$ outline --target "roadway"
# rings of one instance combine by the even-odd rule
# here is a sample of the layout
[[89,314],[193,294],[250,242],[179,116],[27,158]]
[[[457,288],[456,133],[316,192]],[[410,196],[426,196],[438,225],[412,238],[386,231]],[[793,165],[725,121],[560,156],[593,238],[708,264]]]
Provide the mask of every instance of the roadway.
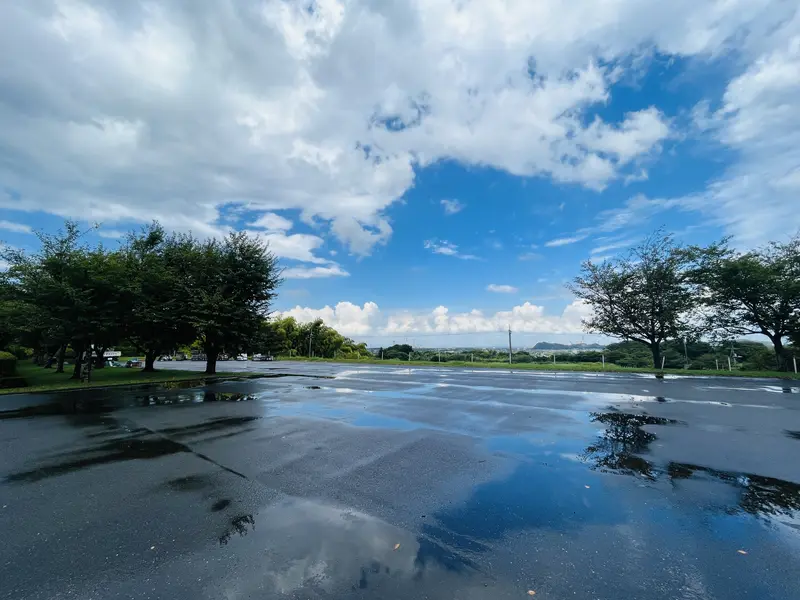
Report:
[[[774,381],[588,374],[339,365],[282,361],[275,363],[238,363],[235,368],[293,375],[181,389],[103,390],[29,398],[34,404],[52,403],[54,414],[21,418],[0,414],[0,597],[17,599],[108,598],[398,598],[505,599],[535,596],[543,599],[800,598],[800,388]],[[159,363],[162,368],[203,368],[202,363]],[[19,395],[7,405],[23,405],[29,399]]]

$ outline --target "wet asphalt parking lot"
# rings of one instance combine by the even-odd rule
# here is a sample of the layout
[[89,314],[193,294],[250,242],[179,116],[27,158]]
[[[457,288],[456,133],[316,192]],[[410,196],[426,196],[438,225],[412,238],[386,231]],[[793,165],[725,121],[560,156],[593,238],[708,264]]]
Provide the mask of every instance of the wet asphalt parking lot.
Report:
[[[280,362],[238,363],[237,367],[293,376],[219,383],[203,387],[0,397],[0,409],[38,405],[33,417],[6,412],[0,420],[0,597],[16,599],[212,599],[267,598],[482,599],[529,598],[556,599],[784,599],[800,597],[800,388],[775,381],[693,378],[660,380],[644,376],[385,367]],[[202,368],[200,363],[177,363],[162,368]]]

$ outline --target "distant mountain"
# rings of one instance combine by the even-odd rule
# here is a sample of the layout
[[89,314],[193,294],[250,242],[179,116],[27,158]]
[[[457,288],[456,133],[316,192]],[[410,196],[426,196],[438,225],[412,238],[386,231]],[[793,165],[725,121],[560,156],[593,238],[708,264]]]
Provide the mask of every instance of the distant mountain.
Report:
[[598,344],[564,344],[549,342],[539,342],[532,348],[535,350],[602,350],[605,346]]

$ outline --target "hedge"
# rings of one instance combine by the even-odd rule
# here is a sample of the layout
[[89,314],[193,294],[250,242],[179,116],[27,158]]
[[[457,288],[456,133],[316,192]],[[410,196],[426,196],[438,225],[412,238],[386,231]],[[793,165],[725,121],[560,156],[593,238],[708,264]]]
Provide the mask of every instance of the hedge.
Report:
[[0,351],[0,377],[10,377],[16,375],[16,368],[17,358],[12,354],[8,352]]

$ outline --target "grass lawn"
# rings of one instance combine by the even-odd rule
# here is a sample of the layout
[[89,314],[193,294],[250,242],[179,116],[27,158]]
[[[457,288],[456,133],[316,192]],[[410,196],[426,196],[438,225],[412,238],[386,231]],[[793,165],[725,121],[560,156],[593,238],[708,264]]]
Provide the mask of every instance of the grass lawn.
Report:
[[28,361],[21,361],[17,366],[17,374],[27,380],[28,386],[23,388],[16,388],[0,389],[0,394],[9,394],[91,388],[112,386],[170,382],[190,380],[201,380],[205,378],[252,377],[252,373],[243,373],[221,372],[214,376],[206,376],[202,373],[196,371],[158,370],[152,373],[145,373],[140,369],[124,368],[124,367],[96,369],[92,371],[90,384],[83,383],[79,380],[71,380],[72,365],[65,366],[65,372],[60,374],[55,373],[55,368],[45,369]]
[[[522,363],[510,365],[506,362],[484,362],[452,361],[441,362],[435,361],[416,361],[368,359],[328,359],[295,357],[285,359],[292,360],[318,362],[334,362],[352,364],[365,364],[411,366],[456,367],[512,369],[516,371],[524,371],[529,370],[540,371],[634,373],[649,373],[653,374],[662,373],[659,369],[621,367],[607,362],[604,368],[602,363]],[[781,373],[773,371],[706,370],[664,369],[663,374],[671,375],[742,377],[793,379],[800,379],[800,375],[792,373]]]

